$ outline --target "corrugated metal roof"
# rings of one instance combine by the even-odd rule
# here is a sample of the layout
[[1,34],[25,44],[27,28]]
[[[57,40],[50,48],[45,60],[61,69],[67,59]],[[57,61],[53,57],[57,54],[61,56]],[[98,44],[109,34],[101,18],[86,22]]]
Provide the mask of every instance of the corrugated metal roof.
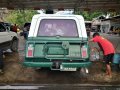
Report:
[[0,0],[0,7],[7,7],[9,9],[21,9],[19,8],[23,9],[27,8],[32,9],[45,9],[49,8],[56,9],[68,9],[83,10],[88,10],[92,11],[95,10],[114,11],[120,11],[120,0]]

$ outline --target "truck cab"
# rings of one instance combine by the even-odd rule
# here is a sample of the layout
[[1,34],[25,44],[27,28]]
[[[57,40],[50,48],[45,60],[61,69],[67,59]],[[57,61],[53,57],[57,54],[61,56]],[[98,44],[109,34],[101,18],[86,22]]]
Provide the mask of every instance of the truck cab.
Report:
[[29,33],[28,38],[25,45],[26,45],[25,52],[25,58],[23,65],[27,67],[40,68],[49,68],[52,70],[58,70],[63,71],[70,70],[75,71],[83,67],[87,67],[92,63],[89,61],[90,55],[89,50],[87,33],[86,32],[84,18],[80,15],[66,15],[48,14],[39,14],[33,16],[31,24]]

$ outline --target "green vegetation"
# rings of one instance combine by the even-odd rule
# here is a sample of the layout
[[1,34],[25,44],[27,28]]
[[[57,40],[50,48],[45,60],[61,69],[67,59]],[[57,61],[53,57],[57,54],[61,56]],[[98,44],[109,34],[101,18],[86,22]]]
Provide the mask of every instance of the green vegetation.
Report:
[[94,13],[83,12],[82,16],[83,15],[86,21],[87,20],[92,20],[92,19],[101,15],[103,15],[103,12],[92,12]]
[[[22,25],[26,22],[31,22],[32,16],[35,14],[37,14],[37,11],[35,10],[13,10],[9,11],[9,12],[5,17],[4,15],[4,20],[7,22],[9,22],[13,24],[15,24],[15,23],[20,26],[24,26]],[[93,12],[85,11],[80,12],[82,11],[78,11],[76,12],[75,13],[75,14],[82,15],[84,15],[82,16],[86,19],[84,20],[90,20],[91,22],[92,19],[102,15],[107,15],[107,11],[106,13],[104,12],[97,11]],[[113,12],[109,12],[110,14],[110,16],[114,16],[117,14]]]
[[95,12],[84,11],[80,12],[82,11],[78,11],[74,13],[77,14],[83,15],[84,19],[89,21],[94,20],[92,19],[103,15],[107,16],[108,15],[111,17],[118,15],[120,15],[120,12],[110,11],[105,11],[107,12],[103,11],[93,11]]
[[76,12],[76,14],[78,14],[83,15],[84,19],[89,21],[93,20],[92,19],[104,14],[103,12],[97,12],[99,11],[93,12],[84,11],[82,12]]
[[[5,21],[8,22],[15,24],[15,23],[19,25],[20,26],[24,24],[26,22],[31,22],[32,16],[38,12],[34,10],[13,10],[8,12],[10,13],[6,15],[8,16],[5,17]],[[94,18],[99,16],[103,14],[103,12],[94,12],[90,13],[86,11],[82,12],[76,12],[76,14],[80,14],[84,16],[85,20],[92,20]]]
[[12,10],[8,12],[10,13],[5,16],[7,17],[4,17],[4,20],[7,22],[11,22],[9,23],[15,24],[15,23],[20,26],[21,26],[26,22],[31,22],[32,18],[33,15],[37,13],[37,11],[33,10]]

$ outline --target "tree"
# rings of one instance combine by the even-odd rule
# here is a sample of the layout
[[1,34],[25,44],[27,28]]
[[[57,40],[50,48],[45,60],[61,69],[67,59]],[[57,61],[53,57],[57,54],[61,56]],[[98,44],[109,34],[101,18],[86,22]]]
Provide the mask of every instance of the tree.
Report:
[[99,11],[94,12],[90,13],[92,12],[83,11],[85,12],[81,12],[81,13],[85,19],[86,20],[90,20],[90,21],[94,18],[99,17],[97,16],[103,15],[103,12],[97,12]]
[[34,10],[11,10],[10,12],[9,10],[9,15],[8,13],[4,19],[6,22],[11,22],[9,23],[15,24],[15,23],[19,25],[20,26],[21,26],[26,22],[31,22],[32,16],[38,12]]

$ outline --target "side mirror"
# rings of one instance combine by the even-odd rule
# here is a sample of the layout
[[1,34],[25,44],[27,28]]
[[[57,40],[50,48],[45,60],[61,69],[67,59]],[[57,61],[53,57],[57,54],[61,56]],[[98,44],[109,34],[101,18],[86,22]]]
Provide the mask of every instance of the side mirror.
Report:
[[8,27],[6,27],[7,31],[10,31],[10,27],[6,26]]

